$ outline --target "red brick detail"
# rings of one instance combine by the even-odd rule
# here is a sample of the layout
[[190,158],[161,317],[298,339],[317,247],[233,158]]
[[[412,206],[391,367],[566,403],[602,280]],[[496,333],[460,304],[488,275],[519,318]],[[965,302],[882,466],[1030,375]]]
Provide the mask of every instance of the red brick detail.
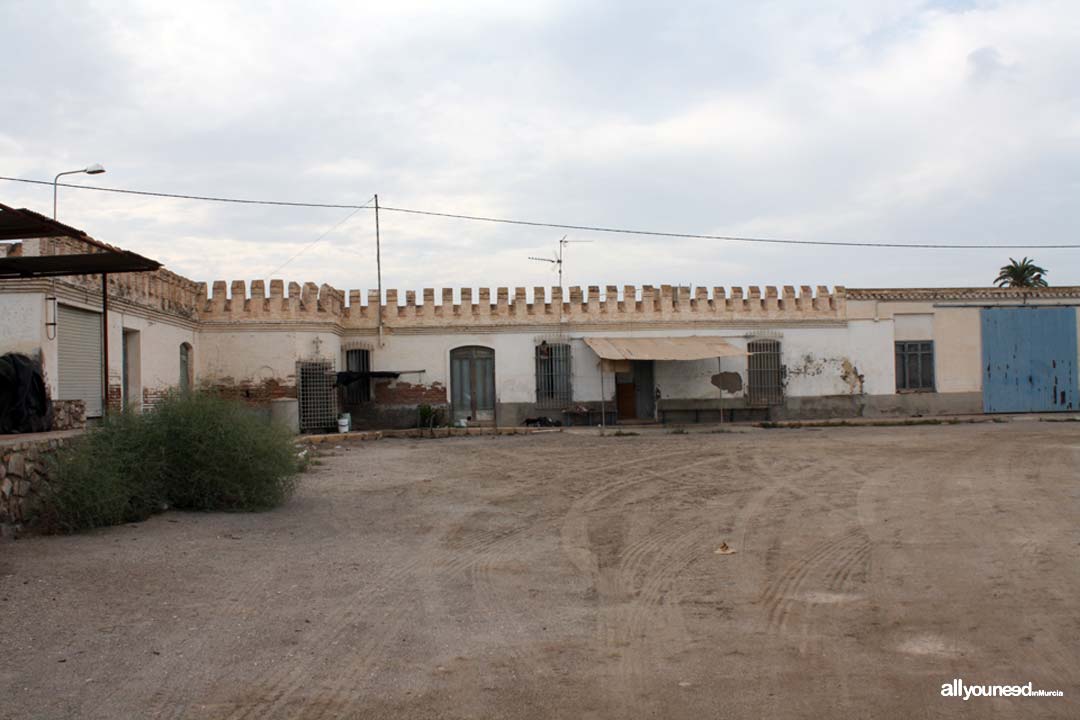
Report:
[[108,412],[118,412],[122,410],[123,404],[123,397],[121,385],[115,384],[109,384],[106,399]]
[[271,378],[258,382],[241,382],[237,383],[221,382],[210,385],[209,389],[224,398],[240,400],[254,404],[266,403],[273,399],[284,398],[297,398],[297,389],[295,384],[289,384],[277,379]]
[[374,399],[377,404],[390,405],[402,405],[411,406],[425,404],[437,405],[447,403],[447,395],[445,386],[437,382],[431,385],[415,384],[393,379],[377,379],[374,384]]
[[154,406],[163,400],[175,388],[144,388],[142,392],[142,402],[144,407]]

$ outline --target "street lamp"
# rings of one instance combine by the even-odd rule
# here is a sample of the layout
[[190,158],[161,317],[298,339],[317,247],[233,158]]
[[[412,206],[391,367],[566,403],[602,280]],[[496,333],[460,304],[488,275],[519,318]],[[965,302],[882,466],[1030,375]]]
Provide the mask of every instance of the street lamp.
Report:
[[77,174],[84,173],[92,175],[101,174],[105,172],[105,168],[100,164],[94,163],[82,169],[75,170],[58,173],[54,179],[54,220],[57,220],[57,199],[58,181],[61,176],[72,174]]

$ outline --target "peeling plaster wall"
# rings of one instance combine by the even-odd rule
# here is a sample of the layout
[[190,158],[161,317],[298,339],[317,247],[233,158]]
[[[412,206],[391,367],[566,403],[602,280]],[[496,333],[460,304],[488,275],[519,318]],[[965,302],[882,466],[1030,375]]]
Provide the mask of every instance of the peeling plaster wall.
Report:
[[[423,371],[423,373],[409,373],[401,376],[400,381],[416,385],[432,386],[438,382],[443,388],[445,402],[449,402],[450,351],[456,347],[477,346],[492,348],[495,352],[496,403],[531,402],[535,396],[534,373],[534,350],[536,334],[496,333],[447,333],[440,334],[388,335],[382,348],[376,346],[371,353],[372,369],[392,371]],[[363,338],[374,343],[375,338]]]
[[199,332],[195,349],[196,382],[219,386],[245,388],[262,385],[270,381],[286,387],[296,387],[296,362],[300,359],[315,359],[317,353],[320,358],[333,360],[335,369],[341,369],[341,338],[335,333],[304,330],[256,331],[214,329]]

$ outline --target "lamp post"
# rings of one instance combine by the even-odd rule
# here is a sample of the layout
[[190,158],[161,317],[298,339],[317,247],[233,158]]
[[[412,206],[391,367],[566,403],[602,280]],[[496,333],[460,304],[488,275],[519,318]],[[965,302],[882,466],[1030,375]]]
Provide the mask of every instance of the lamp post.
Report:
[[[103,417],[108,411],[108,371],[109,361],[108,344],[109,340],[108,329],[108,297],[107,274],[102,272],[101,277],[102,299],[102,313],[101,332],[102,346],[101,350],[102,360],[101,376],[102,410]],[[105,168],[97,162],[81,169],[62,172],[57,174],[54,179],[54,197],[53,220],[57,220],[57,201],[58,181],[61,176],[84,173],[92,175],[105,173]]]
[[82,169],[62,172],[57,174],[54,179],[54,212],[53,219],[57,220],[57,201],[58,181],[61,176],[72,174],[77,174],[84,173],[92,175],[101,174],[105,172],[105,168],[97,162]]

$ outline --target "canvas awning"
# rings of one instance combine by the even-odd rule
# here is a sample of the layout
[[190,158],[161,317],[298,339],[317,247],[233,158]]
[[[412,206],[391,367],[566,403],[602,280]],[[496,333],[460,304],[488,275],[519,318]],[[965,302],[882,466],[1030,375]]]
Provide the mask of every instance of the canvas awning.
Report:
[[599,357],[606,360],[697,360],[722,357],[744,356],[748,353],[720,338],[701,336],[687,337],[651,337],[647,338],[609,337],[584,337],[585,343],[596,352]]

